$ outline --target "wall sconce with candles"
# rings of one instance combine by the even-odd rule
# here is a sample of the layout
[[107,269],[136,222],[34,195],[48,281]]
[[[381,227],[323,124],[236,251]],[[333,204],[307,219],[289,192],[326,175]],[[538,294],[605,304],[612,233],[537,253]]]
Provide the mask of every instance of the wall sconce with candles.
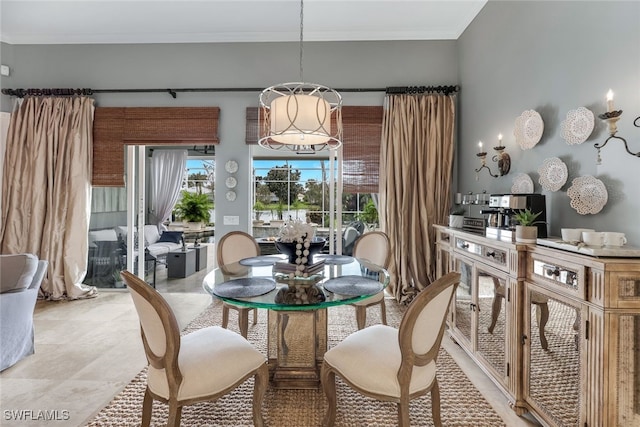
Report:
[[494,174],[486,163],[486,159],[487,153],[483,151],[483,145],[481,141],[479,143],[479,152],[475,155],[481,159],[481,168],[475,169],[476,175],[476,182],[479,178],[479,172],[485,167],[490,175],[495,178],[506,175],[510,170],[510,156],[505,151],[505,147],[502,143],[502,134],[498,134],[498,145],[492,148],[497,152],[492,158],[493,161],[498,163],[498,174]]
[[[631,156],[640,157],[640,151],[634,154],[629,148],[627,142],[624,138],[616,135],[617,131],[617,122],[620,118],[623,111],[621,110],[614,110],[613,103],[613,93],[611,88],[606,95],[607,103],[607,112],[599,115],[598,117],[608,123],[609,132],[610,136],[601,144],[595,144],[594,146],[597,150],[597,164],[601,165],[601,149],[612,139],[620,139],[624,144],[625,149]],[[634,126],[640,127],[640,116],[633,121]]]

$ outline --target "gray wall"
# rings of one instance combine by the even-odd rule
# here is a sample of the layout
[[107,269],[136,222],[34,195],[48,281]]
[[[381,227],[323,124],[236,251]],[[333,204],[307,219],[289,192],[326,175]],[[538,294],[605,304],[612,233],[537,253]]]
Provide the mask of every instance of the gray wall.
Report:
[[[593,143],[602,143],[608,135],[605,124],[596,115],[606,111],[605,93],[611,88],[615,94],[615,108],[625,110],[618,124],[618,135],[626,138],[633,152],[640,152],[640,129],[633,127],[633,120],[640,115],[640,2],[596,2],[490,1],[458,40],[460,79],[461,83],[458,170],[458,192],[510,193],[513,177],[518,173],[529,173],[535,184],[535,191],[546,194],[550,233],[559,236],[561,227],[586,227],[604,231],[626,232],[630,244],[640,247],[640,229],[638,218],[640,210],[640,159],[626,154],[620,141],[610,141],[602,151],[602,165],[596,165],[596,150]],[[599,214],[582,216],[570,207],[567,191],[574,177],[592,175],[603,181],[608,191],[608,203]],[[490,153],[499,133],[503,133],[513,168],[508,176],[493,179],[483,170],[476,182],[474,169],[481,165],[476,156],[478,140],[482,140]],[[567,145],[560,135],[560,126],[568,111],[583,106],[589,108],[596,116],[596,127],[590,138],[581,145]],[[537,110],[545,121],[543,138],[533,149],[524,151],[516,144],[513,136],[514,120],[527,109]],[[547,157],[559,157],[568,165],[569,181],[557,192],[544,191],[538,181],[538,168]]]
[[[632,245],[640,246],[640,229],[636,218],[640,210],[639,159],[626,154],[618,141],[613,141],[602,151],[603,164],[597,167],[594,143],[604,141],[607,129],[596,117],[596,128],[589,140],[579,146],[568,146],[560,136],[559,127],[569,110],[584,106],[598,114],[606,110],[604,95],[609,88],[614,89],[616,108],[624,110],[618,133],[629,141],[632,151],[640,151],[640,131],[631,124],[640,111],[640,2],[586,2],[490,1],[458,41],[402,42],[305,43],[304,79],[336,87],[378,87],[420,84],[460,84],[458,130],[457,192],[509,193],[514,175],[521,172],[532,175],[536,191],[546,194],[550,233],[558,235],[561,227],[582,227],[626,232]],[[12,76],[0,78],[1,87],[177,88],[182,87],[265,87],[276,83],[298,80],[298,43],[243,43],[239,44],[122,45],[0,45],[1,62],[12,67]],[[237,202],[225,203],[223,186],[217,187],[216,226],[221,234],[233,228],[249,229],[250,151],[244,144],[244,108],[257,105],[258,93],[181,93],[176,100],[162,94],[132,95],[95,95],[98,106],[190,106],[213,105],[221,107],[218,166],[233,158],[240,164]],[[590,174],[602,180],[608,188],[609,202],[597,215],[580,216],[570,206],[566,191],[573,178]],[[478,168],[477,142],[482,139],[489,148],[501,132],[513,161],[511,174],[494,180],[483,171],[476,182],[474,168]],[[538,110],[546,123],[543,138],[532,150],[522,151],[512,136],[515,118],[528,108]],[[569,167],[569,182],[558,192],[543,191],[539,183],[537,169],[547,157],[560,157]],[[381,104],[383,93],[344,94],[346,105]],[[240,215],[240,227],[223,227],[223,215]],[[10,111],[10,97],[2,96],[1,111]],[[222,167],[217,167],[217,181],[227,177]]]
[[[299,43],[240,43],[236,44],[122,45],[2,45],[2,63],[11,66],[11,77],[0,79],[0,86],[15,88],[60,87],[81,87],[98,89],[123,88],[265,87],[284,82],[299,80]],[[456,41],[406,42],[309,42],[304,44],[304,80],[339,88],[383,88],[387,86],[457,84],[458,68]],[[223,166],[227,160],[233,159],[239,162],[237,198],[233,203],[226,202],[224,184],[216,187],[216,234],[221,235],[233,229],[249,230],[251,224],[249,195],[251,187],[250,150],[245,144],[245,107],[258,105],[259,91],[233,93],[199,93],[181,94],[174,100],[167,94],[96,94],[97,106],[217,106],[221,108],[219,135],[221,142],[216,152],[216,181],[223,182],[227,175]],[[345,105],[382,105],[384,92],[370,93],[343,93]],[[223,226],[224,215],[239,215],[241,226]],[[11,103],[7,96],[2,96],[2,109],[9,112]]]

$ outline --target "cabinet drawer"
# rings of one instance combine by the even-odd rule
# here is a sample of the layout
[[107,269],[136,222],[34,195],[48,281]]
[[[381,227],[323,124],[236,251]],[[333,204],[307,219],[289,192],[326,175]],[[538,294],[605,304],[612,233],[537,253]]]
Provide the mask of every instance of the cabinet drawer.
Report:
[[532,254],[528,257],[527,266],[527,278],[533,282],[541,285],[560,293],[586,300],[585,279],[585,267],[580,265],[553,258],[546,257],[538,254]]
[[460,237],[455,237],[455,249],[460,252],[472,255],[487,264],[495,267],[503,271],[509,271],[509,251],[504,248],[495,247]]
[[436,237],[436,241],[439,245],[446,246],[450,246],[451,244],[452,236],[449,232],[438,230],[436,230],[437,235]]

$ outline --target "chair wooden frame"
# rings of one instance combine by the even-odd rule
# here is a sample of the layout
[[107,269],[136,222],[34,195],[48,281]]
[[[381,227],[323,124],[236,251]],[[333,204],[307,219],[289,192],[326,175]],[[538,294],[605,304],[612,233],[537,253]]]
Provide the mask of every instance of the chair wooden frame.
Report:
[[[238,322],[241,335],[246,338],[248,334],[249,316],[249,311],[253,311],[253,325],[257,324],[257,309],[237,306],[229,303],[223,302],[222,307],[222,327],[226,329],[228,325],[230,308],[238,312]],[[225,242],[229,237],[236,236],[243,236],[250,240],[255,244],[256,252],[256,257],[262,253],[259,245],[253,237],[247,233],[240,231],[233,231],[224,235],[218,242],[218,246],[216,251],[217,267],[223,266],[225,262],[223,258],[223,247]],[[246,257],[254,256],[251,254]]]
[[[386,308],[384,298],[384,291],[382,291],[383,296],[381,299],[377,299],[370,302],[366,299],[359,303],[350,304],[355,308],[356,314],[356,320],[358,329],[364,329],[366,322],[366,311],[368,307],[371,307],[379,304],[381,312],[381,320],[382,324],[387,325],[386,312]],[[360,236],[356,241],[353,248],[353,255],[355,258],[359,258],[358,253],[358,247],[362,247],[363,242],[367,242],[371,237],[381,237],[386,241],[387,249],[387,255],[382,266],[386,269],[389,266],[391,258],[390,245],[390,241],[386,233],[379,231],[371,231]]]
[[121,277],[129,289],[146,300],[155,310],[161,321],[166,337],[166,349],[163,355],[155,355],[149,346],[141,321],[141,332],[144,349],[149,365],[157,369],[165,369],[169,393],[168,399],[153,393],[147,385],[144,395],[141,426],[148,427],[151,420],[153,399],[169,405],[168,426],[180,426],[182,407],[203,401],[215,400],[235,389],[249,378],[254,377],[254,386],[252,410],[254,426],[264,426],[261,410],[262,402],[268,383],[268,368],[266,362],[256,369],[248,373],[229,387],[219,392],[197,398],[182,400],[177,400],[178,392],[183,379],[178,363],[181,342],[179,326],[171,308],[161,295],[144,281],[127,271],[122,271]]
[[[460,274],[456,272],[451,272],[432,283],[415,298],[404,315],[399,328],[399,344],[402,360],[397,376],[400,387],[400,397],[385,395],[368,391],[357,386],[345,378],[343,374],[331,365],[325,359],[322,366],[321,379],[324,391],[328,401],[328,407],[323,422],[323,426],[333,426],[335,422],[337,398],[335,384],[335,374],[339,375],[351,388],[366,396],[383,401],[396,402],[398,409],[398,426],[410,426],[409,401],[415,398],[430,393],[432,404],[432,415],[435,426],[442,426],[440,411],[440,394],[436,375],[434,375],[433,380],[426,388],[413,393],[409,392],[412,373],[414,366],[424,366],[430,363],[436,362],[445,328],[446,315],[460,278]],[[453,288],[442,319],[437,337],[429,350],[423,354],[416,354],[412,346],[412,340],[414,327],[419,316],[428,303],[440,294],[453,286]]]

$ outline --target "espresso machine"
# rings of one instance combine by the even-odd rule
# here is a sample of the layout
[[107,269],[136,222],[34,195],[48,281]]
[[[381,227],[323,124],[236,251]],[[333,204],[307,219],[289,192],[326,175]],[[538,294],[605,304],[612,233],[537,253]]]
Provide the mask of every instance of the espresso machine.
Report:
[[547,238],[546,209],[546,205],[545,196],[541,194],[492,194],[489,198],[488,209],[483,209],[480,214],[487,215],[487,225],[485,233],[487,237],[505,241],[515,241],[515,226],[518,224],[514,217],[517,212],[527,209],[534,213],[541,212],[537,218],[538,238]]

